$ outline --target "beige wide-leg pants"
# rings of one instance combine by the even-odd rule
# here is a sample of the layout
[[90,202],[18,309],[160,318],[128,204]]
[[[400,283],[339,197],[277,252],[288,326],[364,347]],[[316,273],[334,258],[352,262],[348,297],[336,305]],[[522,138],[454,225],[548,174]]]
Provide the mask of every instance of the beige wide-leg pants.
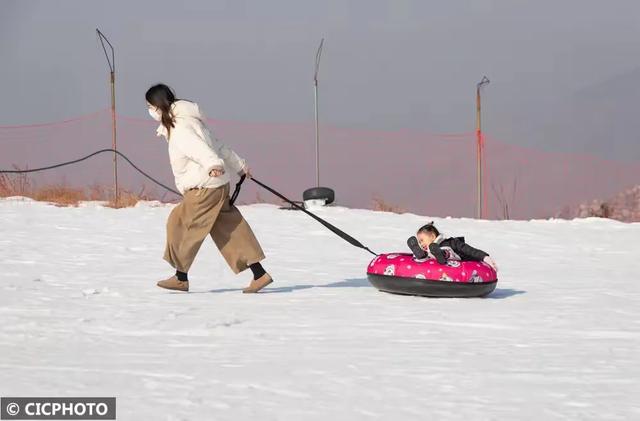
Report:
[[167,239],[164,259],[177,270],[183,272],[188,272],[202,243],[208,234],[210,235],[231,269],[236,274],[245,270],[249,265],[259,262],[265,258],[263,251],[252,230],[237,208],[229,203],[229,184],[213,189],[205,189],[189,190],[184,194],[183,201],[172,210],[167,221]]

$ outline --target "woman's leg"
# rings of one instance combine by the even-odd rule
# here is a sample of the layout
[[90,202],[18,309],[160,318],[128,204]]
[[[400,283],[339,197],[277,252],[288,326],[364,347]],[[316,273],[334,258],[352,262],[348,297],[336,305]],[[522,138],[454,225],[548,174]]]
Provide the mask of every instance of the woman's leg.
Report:
[[259,263],[254,263],[250,265],[249,264],[249,269],[252,271],[253,275],[253,279],[256,280],[260,278],[266,274],[266,272],[262,265],[258,262]]
[[[211,237],[222,254],[230,267],[236,274],[241,272],[261,261],[265,258],[263,251],[251,228],[237,208],[229,203],[228,195],[225,199],[217,218],[210,232]],[[259,269],[255,265],[254,269]]]
[[210,232],[225,202],[228,192],[228,188],[221,187],[217,189],[207,189],[203,191],[193,190],[186,192],[183,201],[172,210],[167,222],[167,238],[164,259],[179,272],[187,273],[204,239]]

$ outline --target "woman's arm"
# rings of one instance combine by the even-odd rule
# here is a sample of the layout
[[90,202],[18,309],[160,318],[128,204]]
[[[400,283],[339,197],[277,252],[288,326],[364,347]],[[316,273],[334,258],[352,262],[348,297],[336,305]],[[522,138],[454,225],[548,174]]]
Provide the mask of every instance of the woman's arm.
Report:
[[220,158],[212,148],[199,136],[197,132],[191,129],[185,128],[183,133],[179,136],[177,136],[170,140],[176,142],[175,144],[178,149],[188,157],[203,167],[207,173],[211,173],[213,169],[224,170],[224,160]]
[[235,172],[240,175],[248,171],[246,161],[240,158],[237,153],[227,146],[226,144],[215,137],[207,126],[203,124],[202,128],[204,137],[205,135],[213,145],[221,159],[223,159],[226,166],[233,170]]
[[226,165],[240,175],[247,171],[247,165],[245,160],[240,158],[235,151],[234,151],[225,144],[216,139],[215,141],[220,145],[218,151],[221,157],[224,161]]
[[208,143],[210,143],[216,151],[218,156],[224,161],[225,166],[231,169],[238,174],[248,173],[248,168],[245,160],[241,159],[234,151],[221,141],[215,137],[209,128],[206,123],[206,117],[204,113],[200,108],[198,104],[194,104],[198,109],[200,124],[196,129],[200,137],[207,139]]

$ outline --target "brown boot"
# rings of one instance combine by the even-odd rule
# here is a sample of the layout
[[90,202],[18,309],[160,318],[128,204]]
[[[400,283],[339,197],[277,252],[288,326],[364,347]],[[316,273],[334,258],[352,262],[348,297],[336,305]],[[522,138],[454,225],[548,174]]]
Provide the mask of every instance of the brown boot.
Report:
[[243,293],[256,293],[266,286],[273,282],[273,280],[270,275],[267,273],[261,277],[257,279],[251,281],[250,285],[243,289]]
[[157,282],[157,286],[167,289],[188,292],[189,286],[188,281],[179,281],[175,275],[171,277],[171,278]]

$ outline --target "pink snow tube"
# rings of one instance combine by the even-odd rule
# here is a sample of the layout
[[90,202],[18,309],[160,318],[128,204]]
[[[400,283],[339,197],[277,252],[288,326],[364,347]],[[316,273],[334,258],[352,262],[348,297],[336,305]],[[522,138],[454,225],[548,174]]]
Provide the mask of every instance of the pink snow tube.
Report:
[[373,259],[368,267],[367,273],[369,281],[380,291],[402,294],[441,297],[474,297],[487,295],[495,289],[497,282],[497,274],[490,266],[482,262],[468,261],[449,261],[444,265],[439,265],[435,259],[417,260],[411,254],[403,253],[381,254]]

